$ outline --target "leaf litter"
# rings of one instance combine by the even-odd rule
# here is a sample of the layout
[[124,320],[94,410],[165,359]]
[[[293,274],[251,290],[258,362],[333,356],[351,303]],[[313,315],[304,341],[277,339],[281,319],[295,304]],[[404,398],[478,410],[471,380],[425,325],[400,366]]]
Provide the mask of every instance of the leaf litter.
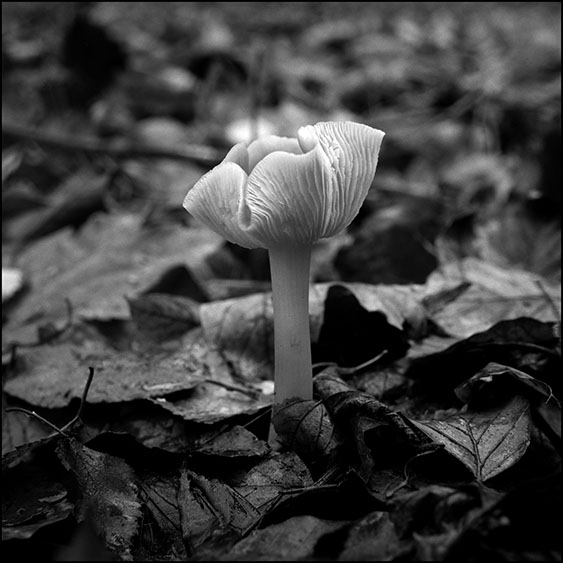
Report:
[[[124,12],[118,3],[99,3],[78,16],[89,31],[99,28],[97,53],[120,40],[132,66],[104,71],[122,73],[110,89],[89,94],[83,76],[100,70],[86,53],[60,74],[49,37],[63,36],[62,18],[45,18],[39,5],[6,4],[6,116],[40,129],[6,126],[7,147],[3,151],[3,272],[18,272],[3,294],[3,537],[8,556],[64,560],[234,560],[555,560],[559,558],[560,490],[560,225],[553,212],[560,204],[560,92],[560,40],[552,33],[561,13],[546,5],[532,10],[492,5],[485,27],[479,6],[412,8],[412,13],[391,2],[372,20],[368,3],[354,5],[370,17],[354,22],[349,2],[251,9],[224,3],[200,13],[193,3],[175,3],[166,10],[146,2]],[[237,251],[179,210],[184,192],[241,137],[260,127],[275,134],[293,136],[298,125],[342,118],[361,121],[389,131],[380,175],[349,232],[314,249],[310,306],[316,400],[290,402],[273,414],[279,444],[268,443],[273,387],[272,305],[264,254]],[[254,116],[248,114],[249,85],[256,84]],[[45,110],[43,119],[25,105],[30,96]],[[35,27],[42,41],[28,42],[28,26]],[[52,104],[55,98],[68,105],[63,113]]]

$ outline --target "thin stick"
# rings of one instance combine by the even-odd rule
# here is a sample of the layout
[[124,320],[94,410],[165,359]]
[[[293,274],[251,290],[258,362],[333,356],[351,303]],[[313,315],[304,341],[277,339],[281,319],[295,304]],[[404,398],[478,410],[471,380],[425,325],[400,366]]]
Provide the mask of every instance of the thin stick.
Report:
[[250,397],[254,399],[258,398],[261,394],[259,390],[249,389],[243,387],[225,383],[220,381],[209,379],[204,379],[203,382],[215,385],[226,389],[227,390],[241,393]]
[[210,147],[199,145],[191,145],[175,151],[151,146],[120,145],[112,144],[106,141],[101,142],[96,139],[78,138],[67,137],[44,132],[37,129],[11,124],[2,124],[2,135],[5,140],[34,142],[43,147],[66,152],[80,152],[92,155],[106,155],[116,159],[137,158],[158,158],[181,161],[188,161],[207,166],[214,166],[221,162],[224,154]]
[[320,368],[335,366],[340,376],[341,375],[351,375],[375,363],[388,353],[388,350],[384,350],[374,357],[367,361],[359,365],[352,367],[341,367],[337,364],[333,362],[320,362],[312,365],[313,369]]
[[5,409],[6,414],[14,411],[23,413],[30,417],[34,417],[51,428],[58,433],[68,438],[68,435],[61,429],[60,429],[55,425],[35,412],[24,408],[18,407],[12,407]]
[[94,376],[95,371],[93,367],[89,367],[89,373],[86,384],[83,391],[80,404],[79,409],[76,415],[73,419],[63,426],[62,431],[64,431],[71,427],[73,424],[80,420],[86,401],[87,395]]

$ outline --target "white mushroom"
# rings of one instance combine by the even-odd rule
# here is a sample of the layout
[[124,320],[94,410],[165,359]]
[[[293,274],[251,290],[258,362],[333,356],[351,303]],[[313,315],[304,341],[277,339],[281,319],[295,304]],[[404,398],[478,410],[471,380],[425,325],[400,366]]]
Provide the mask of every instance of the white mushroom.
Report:
[[373,180],[384,133],[365,125],[351,122],[325,122],[300,128],[297,139],[271,136],[258,139],[247,146],[242,143],[235,145],[220,164],[202,177],[187,194],[183,204],[186,210],[226,239],[247,248],[267,248],[269,252],[274,305],[275,377],[275,403],[279,404],[289,398],[312,399],[312,370],[308,307],[309,279],[311,247],[316,240],[333,236],[348,226],[358,213]]

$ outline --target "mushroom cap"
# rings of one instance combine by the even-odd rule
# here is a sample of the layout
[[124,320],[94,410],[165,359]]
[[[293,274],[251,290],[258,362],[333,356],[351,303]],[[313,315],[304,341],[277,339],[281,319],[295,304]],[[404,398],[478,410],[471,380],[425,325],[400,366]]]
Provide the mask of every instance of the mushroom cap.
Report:
[[247,248],[269,248],[290,244],[309,244],[319,239],[333,236],[348,226],[357,214],[368,192],[375,174],[379,152],[384,133],[369,126],[352,122],[323,122],[299,128],[297,139],[273,136],[263,137],[249,144],[239,143],[230,150],[223,162],[204,175],[189,191],[183,203],[186,210],[226,239]]

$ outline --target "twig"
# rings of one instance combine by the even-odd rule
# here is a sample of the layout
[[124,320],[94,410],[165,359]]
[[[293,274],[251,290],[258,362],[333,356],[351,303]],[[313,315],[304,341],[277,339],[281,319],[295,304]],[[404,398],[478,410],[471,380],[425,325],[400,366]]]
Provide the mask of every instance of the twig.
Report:
[[88,392],[94,376],[95,371],[93,367],[89,367],[89,373],[86,384],[83,391],[80,404],[79,409],[76,415],[73,419],[63,426],[62,430],[64,431],[71,427],[74,423],[80,420],[85,405]]
[[341,367],[337,364],[333,362],[320,362],[312,365],[313,369],[328,367],[332,367],[334,366],[337,370],[339,375],[352,375],[361,370],[375,363],[388,353],[388,350],[384,350],[374,357],[367,361],[359,365],[352,367]]
[[235,385],[225,383],[220,381],[210,379],[206,379],[202,382],[215,385],[221,387],[225,388],[227,390],[241,393],[255,399],[261,395],[260,391]]
[[43,147],[66,152],[80,152],[92,155],[103,155],[112,157],[116,159],[137,158],[158,158],[181,161],[187,161],[211,167],[220,163],[224,156],[222,152],[203,145],[191,145],[178,150],[173,150],[156,147],[134,145],[130,144],[122,145],[90,138],[76,138],[48,133],[40,130],[23,126],[2,123],[2,134],[3,140],[33,142]]
[[62,436],[69,437],[66,431],[76,422],[80,420],[86,401],[87,396],[95,371],[93,367],[89,367],[89,374],[81,399],[79,409],[75,417],[61,428],[58,427],[37,413],[21,407],[11,407],[4,410],[7,413],[15,411],[24,413],[28,416],[35,418],[47,425]]
[[68,438],[68,435],[61,429],[60,429],[55,425],[34,411],[31,411],[27,409],[19,407],[12,407],[5,409],[6,414],[7,413],[16,411],[24,413],[28,416],[33,417],[37,419],[51,428],[58,433]]
[[278,492],[278,495],[286,495],[299,494],[305,492],[316,491],[331,490],[335,490],[339,488],[339,484],[322,484],[320,485],[314,484],[307,486],[299,487],[295,487],[287,489],[283,489]]

